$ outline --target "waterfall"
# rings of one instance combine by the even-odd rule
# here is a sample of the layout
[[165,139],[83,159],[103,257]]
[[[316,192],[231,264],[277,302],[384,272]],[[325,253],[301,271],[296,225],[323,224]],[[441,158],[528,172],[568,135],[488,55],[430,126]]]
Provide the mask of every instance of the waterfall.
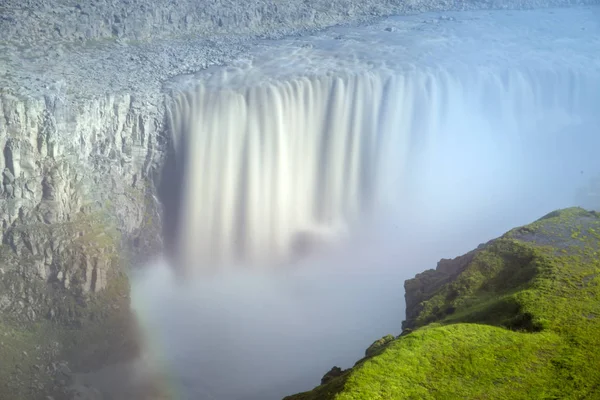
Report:
[[166,225],[180,263],[187,266],[245,263],[265,265],[287,261],[312,241],[337,240],[370,215],[384,210],[411,206],[427,176],[438,176],[463,164],[474,173],[492,154],[497,164],[518,174],[525,142],[534,143],[573,123],[591,107],[584,101],[594,96],[594,90],[584,76],[570,70],[497,70],[489,68],[449,69],[428,68],[399,71],[382,68],[374,71],[343,72],[276,79],[243,80],[245,71],[225,71],[174,92],[169,114],[176,177],[163,177],[179,181],[170,189],[178,192],[171,216],[176,222]]

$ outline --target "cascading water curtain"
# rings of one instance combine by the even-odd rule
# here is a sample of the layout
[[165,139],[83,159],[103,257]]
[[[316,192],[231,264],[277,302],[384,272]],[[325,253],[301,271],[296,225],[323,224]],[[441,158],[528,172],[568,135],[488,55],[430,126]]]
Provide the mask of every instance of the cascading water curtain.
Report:
[[194,269],[209,265],[232,265],[238,263],[266,265],[288,259],[297,239],[305,234],[338,236],[373,212],[410,199],[419,184],[410,171],[418,170],[425,174],[437,164],[433,160],[465,143],[486,141],[496,152],[505,151],[508,162],[516,150],[515,144],[532,132],[558,127],[578,106],[585,81],[570,73],[476,70],[455,71],[428,69],[403,72],[382,71],[359,73],[344,73],[284,80],[269,80],[246,86],[228,85],[224,74],[222,87],[199,83],[192,89],[176,93],[169,114],[176,157],[184,164],[176,232],[178,261]]

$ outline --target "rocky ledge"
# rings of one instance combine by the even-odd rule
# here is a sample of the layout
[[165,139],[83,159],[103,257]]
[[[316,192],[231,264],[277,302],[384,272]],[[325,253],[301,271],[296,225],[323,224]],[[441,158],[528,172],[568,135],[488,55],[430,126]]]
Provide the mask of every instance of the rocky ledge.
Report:
[[600,392],[600,354],[597,350],[600,342],[600,213],[573,208],[553,212],[529,225],[517,228],[463,256],[450,260],[442,260],[436,269],[419,274],[405,283],[407,312],[402,334],[382,338],[369,347],[365,357],[348,370],[335,368],[324,377],[322,385],[311,391],[287,397],[286,400],[367,399],[393,399],[416,398],[422,399],[537,398],[596,398]]

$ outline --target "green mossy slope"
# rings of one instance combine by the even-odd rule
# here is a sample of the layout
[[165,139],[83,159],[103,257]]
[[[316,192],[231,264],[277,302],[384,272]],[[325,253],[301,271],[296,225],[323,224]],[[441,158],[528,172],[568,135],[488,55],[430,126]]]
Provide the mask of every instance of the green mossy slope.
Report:
[[340,377],[309,392],[287,397],[286,400],[423,399],[600,399],[600,214],[574,208],[554,212],[527,226],[518,228],[464,256],[439,265],[437,270],[427,271],[406,282],[408,315],[403,334],[386,346],[382,352],[360,363]]

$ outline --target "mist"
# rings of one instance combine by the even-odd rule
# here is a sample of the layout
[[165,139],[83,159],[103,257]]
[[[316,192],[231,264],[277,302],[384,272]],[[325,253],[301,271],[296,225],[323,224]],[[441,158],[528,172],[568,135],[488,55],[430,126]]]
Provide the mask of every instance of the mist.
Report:
[[[292,54],[272,55],[269,61],[193,76],[174,89],[170,120],[174,146],[165,167],[161,200],[164,206],[166,255],[135,273],[133,284],[133,305],[145,335],[147,361],[167,377],[170,395],[176,399],[269,400],[312,388],[332,366],[351,367],[373,341],[389,333],[398,335],[404,315],[404,280],[435,266],[439,259],[456,257],[516,226],[526,224],[555,209],[578,205],[577,192],[600,171],[596,150],[600,148],[599,121],[593,105],[599,102],[600,76],[561,58],[545,64],[523,58],[519,64],[497,65],[481,47],[476,60],[486,60],[486,67],[462,60],[460,67],[437,62],[430,68],[403,69],[397,65],[376,66],[324,58],[325,71],[315,71],[315,61],[325,57],[316,48]],[[295,237],[313,226],[316,244],[298,256],[291,250]],[[293,65],[296,72],[273,76],[273,65]]]
[[388,333],[399,334],[404,314],[403,281],[426,269],[435,268],[438,259],[458,256],[518,225],[527,223],[554,209],[576,205],[575,191],[586,182],[587,174],[598,170],[592,149],[600,144],[591,127],[575,126],[571,132],[557,132],[545,146],[535,141],[528,144],[527,158],[506,163],[505,154],[481,153],[487,143],[471,142],[469,146],[460,143],[446,150],[451,157],[439,157],[434,171],[421,178],[420,192],[414,192],[404,208],[373,217],[343,239],[293,263],[274,269],[257,269],[250,265],[232,265],[216,273],[195,275],[183,281],[166,259],[157,260],[134,279],[133,306],[149,339],[148,352],[168,377],[169,387],[176,399],[276,399],[317,385],[322,375],[333,366],[349,367],[362,356],[372,341]]

